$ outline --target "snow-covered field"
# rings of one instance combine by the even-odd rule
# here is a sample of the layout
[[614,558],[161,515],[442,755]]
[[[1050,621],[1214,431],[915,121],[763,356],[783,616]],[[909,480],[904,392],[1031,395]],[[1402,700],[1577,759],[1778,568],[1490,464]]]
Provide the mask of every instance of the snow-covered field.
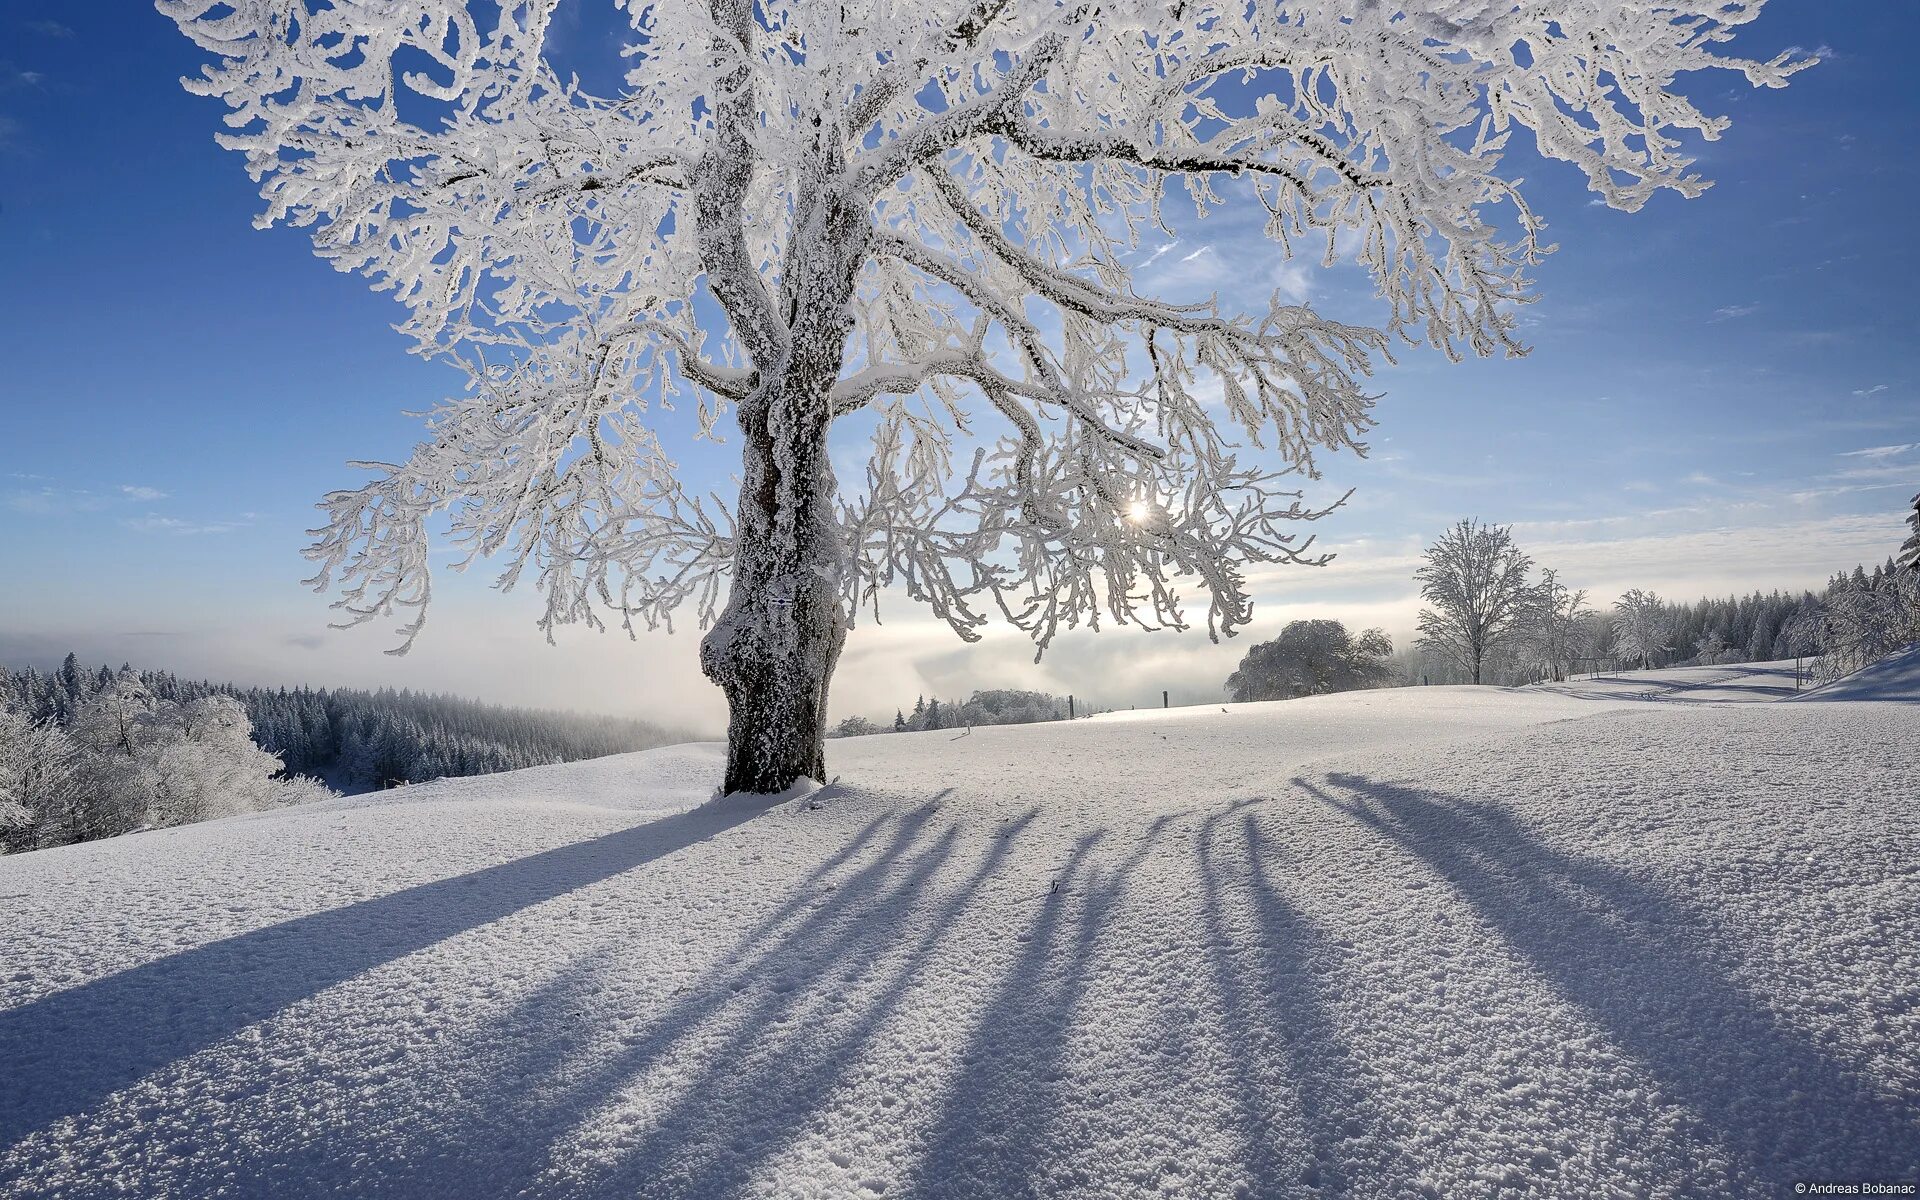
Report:
[[394,792],[0,860],[0,1193],[9,1196],[1298,1196],[1774,1196],[1797,1180],[1910,1179],[1920,1166],[1920,703],[1915,657],[1827,703],[1776,702],[1778,675],[1740,667],[1661,672],[1518,690],[1433,688],[1123,714],[1065,725],[899,735],[833,744],[834,783],[811,795],[699,805],[718,771],[717,747],[693,746]]

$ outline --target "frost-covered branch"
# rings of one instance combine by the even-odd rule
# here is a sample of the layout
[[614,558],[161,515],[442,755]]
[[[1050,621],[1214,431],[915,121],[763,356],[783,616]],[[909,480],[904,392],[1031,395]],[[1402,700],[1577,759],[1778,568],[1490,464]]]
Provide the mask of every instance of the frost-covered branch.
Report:
[[[1325,514],[1300,494],[1328,451],[1364,452],[1373,399],[1362,385],[1396,338],[1477,354],[1518,353],[1513,307],[1533,299],[1527,271],[1549,248],[1506,158],[1516,132],[1629,211],[1658,191],[1700,192],[1687,145],[1724,129],[1674,88],[1681,73],[1719,67],[1773,88],[1805,63],[1724,58],[1719,49],[1761,6],[1730,0],[1432,3],[936,0],[904,8],[861,0],[687,0],[618,6],[627,74],[596,93],[547,36],[566,0],[488,7],[454,0],[158,0],[210,61],[189,87],[230,105],[225,143],[242,153],[266,203],[260,221],[308,228],[320,257],[396,296],[416,351],[454,365],[466,386],[431,412],[426,440],[363,486],[329,495],[312,554],[346,621],[399,617],[410,641],[432,594],[429,537],[450,539],[462,565],[497,556],[504,588],[531,572],[548,600],[543,625],[713,617],[730,573],[758,563],[778,604],[816,578],[862,601],[900,585],[969,637],[995,613],[1047,641],[1081,621],[1184,625],[1189,590],[1221,633],[1249,619],[1248,563],[1321,561],[1299,524]],[[1366,269],[1384,303],[1371,328],[1275,298],[1249,312],[1144,296],[1132,256],[1178,198],[1202,217],[1221,204],[1260,205],[1276,259],[1308,245]],[[692,495],[679,479],[672,439],[714,437],[731,413],[745,436],[741,500]],[[872,422],[866,479],[834,481],[823,448],[831,424]]]

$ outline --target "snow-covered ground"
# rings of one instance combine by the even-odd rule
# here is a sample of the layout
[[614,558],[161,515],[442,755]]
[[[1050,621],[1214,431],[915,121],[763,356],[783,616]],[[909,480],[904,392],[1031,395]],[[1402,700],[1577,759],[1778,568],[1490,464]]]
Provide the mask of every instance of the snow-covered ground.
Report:
[[1536,684],[1534,688],[1582,698],[1690,703],[1745,703],[1781,700],[1808,693],[1817,687],[1809,661],[1798,665],[1793,660],[1713,666],[1674,667],[1654,670],[1580,675],[1565,682]]
[[1710,667],[1517,690],[1429,688],[834,743],[835,782],[813,795],[704,804],[719,749],[698,745],[401,791],[0,860],[0,1193],[9,1196],[1298,1196],[1773,1196],[1796,1180],[1913,1179],[1920,1166],[1920,714],[1896,679],[1839,703],[1648,703],[1770,698],[1778,673]]

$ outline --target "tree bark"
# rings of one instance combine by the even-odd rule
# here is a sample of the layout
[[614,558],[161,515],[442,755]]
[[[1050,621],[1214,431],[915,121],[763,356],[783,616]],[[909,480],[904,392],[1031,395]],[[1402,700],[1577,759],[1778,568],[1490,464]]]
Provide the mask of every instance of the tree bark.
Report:
[[833,509],[835,483],[826,448],[825,423],[806,421],[809,394],[817,392],[822,403],[833,376],[821,383],[791,373],[741,406],[740,419],[745,442],[735,569],[728,604],[701,646],[702,670],[725,692],[730,712],[725,792],[778,793],[803,778],[825,780],[824,743],[829,685],[845,638],[847,620],[843,602],[844,536]]
[[735,565],[728,604],[701,645],[702,670],[727,696],[730,714],[725,792],[778,793],[803,778],[826,780],[824,745],[830,682],[846,635],[845,581],[849,563],[827,442],[833,415],[830,392],[842,369],[854,277],[866,247],[864,211],[824,195],[801,211],[782,289],[789,336],[778,363],[763,372],[761,385],[739,408],[744,467],[737,516]]

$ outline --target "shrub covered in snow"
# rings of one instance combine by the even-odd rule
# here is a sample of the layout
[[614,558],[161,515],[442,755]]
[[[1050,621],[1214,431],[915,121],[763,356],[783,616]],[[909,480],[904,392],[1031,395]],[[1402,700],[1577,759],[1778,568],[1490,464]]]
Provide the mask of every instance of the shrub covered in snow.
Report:
[[1389,661],[1393,649],[1391,641],[1380,629],[1367,629],[1356,637],[1338,620],[1315,619],[1290,622],[1276,639],[1252,647],[1226,682],[1226,690],[1235,702],[1290,699],[1299,696],[1327,694],[1382,686],[1392,681],[1393,673]]
[[318,780],[280,778],[281,759],[256,747],[245,707],[231,696],[209,695],[182,702],[156,699],[137,673],[123,671],[73,712],[65,727],[51,719],[36,722],[0,701],[0,849],[12,851],[112,836],[143,828],[178,825],[333,795]]

